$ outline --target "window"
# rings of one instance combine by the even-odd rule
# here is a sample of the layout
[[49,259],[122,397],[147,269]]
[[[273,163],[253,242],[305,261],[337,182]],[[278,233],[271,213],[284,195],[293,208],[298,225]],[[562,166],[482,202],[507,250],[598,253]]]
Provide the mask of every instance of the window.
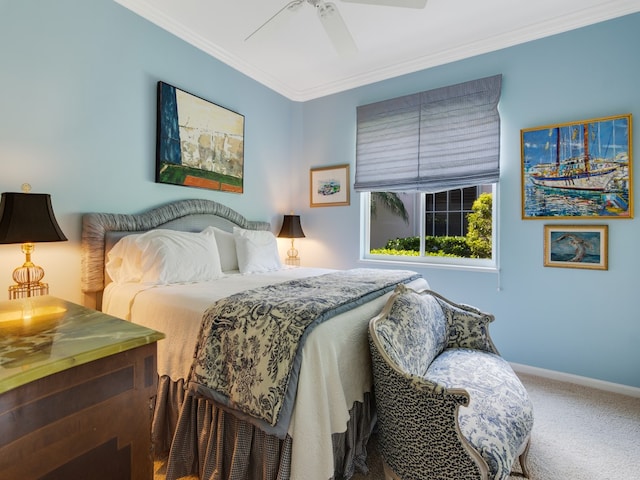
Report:
[[[478,228],[472,227],[469,220],[474,202],[484,193],[493,192],[488,197],[493,207],[499,174],[500,119],[497,107],[501,88],[501,75],[481,79],[362,106],[357,108],[357,126],[355,190],[363,193],[362,230],[363,258],[377,258],[391,256],[388,251],[371,253],[371,249],[384,248],[389,240],[397,237],[396,245],[412,243],[412,248],[404,249],[403,260],[424,261],[434,251],[443,257],[469,259],[479,256],[467,249],[468,245],[478,246]],[[491,253],[488,262],[493,265],[496,214],[484,206],[481,241]],[[393,217],[394,208],[384,208],[388,201],[395,201],[406,210],[406,218]],[[469,242],[464,243],[467,236],[472,237]],[[456,259],[448,262],[459,263]]]
[[487,191],[491,192],[491,186],[474,186],[434,193],[425,194],[425,200],[426,204],[425,213],[425,235],[434,236],[465,236],[469,232],[467,215],[473,212],[472,208],[473,204],[483,191]]
[[[374,192],[363,194],[365,218],[363,224],[367,226],[363,236],[363,258],[375,260],[465,265],[480,267],[493,267],[494,225],[493,199],[497,185],[482,185],[433,193],[406,193]],[[474,213],[473,204],[482,195],[489,196],[481,198],[483,207],[489,207],[488,212],[484,208],[477,210],[475,224],[470,228],[470,219],[469,214]],[[389,205],[387,198],[390,194],[404,206],[405,218],[397,204]]]

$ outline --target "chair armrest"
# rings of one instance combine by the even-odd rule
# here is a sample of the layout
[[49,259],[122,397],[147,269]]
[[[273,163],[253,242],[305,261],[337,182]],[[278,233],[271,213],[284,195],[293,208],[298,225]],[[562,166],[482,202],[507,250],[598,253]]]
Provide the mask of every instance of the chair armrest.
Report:
[[434,296],[440,304],[446,317],[449,332],[447,346],[446,348],[467,348],[485,351],[500,355],[492,340],[489,331],[489,324],[494,321],[495,317],[491,314],[481,311],[475,307],[463,304],[457,304],[437,293],[429,290],[424,290],[419,293],[427,293]]
[[[376,406],[379,428],[379,446],[383,459],[399,477],[411,477],[424,470],[424,466],[428,465],[437,478],[446,478],[447,472],[451,474],[451,462],[455,463],[457,472],[464,478],[487,479],[488,467],[480,455],[468,442],[461,433],[458,420],[458,408],[469,404],[469,395],[464,389],[448,389],[443,385],[400,371],[378,348],[370,335],[370,342],[375,391]],[[399,459],[412,459],[410,463]],[[420,441],[406,441],[409,438]]]

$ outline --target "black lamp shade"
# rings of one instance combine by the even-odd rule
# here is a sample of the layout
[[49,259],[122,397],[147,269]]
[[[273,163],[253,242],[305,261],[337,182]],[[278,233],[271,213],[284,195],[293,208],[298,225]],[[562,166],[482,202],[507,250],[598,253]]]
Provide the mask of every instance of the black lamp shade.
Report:
[[4,192],[0,201],[0,244],[8,244],[65,241],[67,240],[60,228],[55,218],[49,194],[21,193],[10,193]]
[[300,223],[300,215],[284,215],[282,227],[277,237],[286,238],[304,238],[305,236]]

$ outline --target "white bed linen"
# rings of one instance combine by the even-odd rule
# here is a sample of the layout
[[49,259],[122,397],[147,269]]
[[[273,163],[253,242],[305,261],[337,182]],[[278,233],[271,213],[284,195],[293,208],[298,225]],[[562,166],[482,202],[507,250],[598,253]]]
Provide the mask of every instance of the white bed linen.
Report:
[[158,342],[158,375],[167,375],[174,381],[187,378],[191,365],[203,314],[215,301],[242,291],[284,281],[327,273],[331,271],[326,269],[296,268],[284,268],[276,271],[245,275],[227,272],[223,278],[206,282],[163,285],[154,285],[138,283],[111,283],[105,288],[102,308],[103,312],[148,327],[166,334],[168,339]]
[[[346,431],[349,411],[355,401],[363,402],[365,393],[371,391],[372,380],[367,335],[368,321],[379,313],[391,292],[355,309],[336,316],[317,326],[308,337],[303,349],[297,394],[288,431],[292,439],[291,480],[328,480],[334,473],[332,434]],[[187,378],[192,361],[203,312],[216,300],[250,288],[327,273],[333,270],[310,268],[286,268],[279,271],[248,275],[229,274],[224,278],[210,282],[156,286],[133,284],[109,285],[104,294],[103,311],[165,333],[167,338],[158,342],[158,374],[168,376],[174,381]],[[416,289],[429,288],[425,279],[419,278],[408,285]]]

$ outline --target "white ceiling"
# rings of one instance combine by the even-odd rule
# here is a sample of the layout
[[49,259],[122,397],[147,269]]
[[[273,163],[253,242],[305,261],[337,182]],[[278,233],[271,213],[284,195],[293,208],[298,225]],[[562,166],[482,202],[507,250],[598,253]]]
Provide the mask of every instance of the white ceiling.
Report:
[[266,86],[295,101],[304,101],[382,80],[484,53],[640,11],[640,0],[428,0],[425,9],[392,7],[333,0],[359,50],[351,55],[339,55],[325,32],[313,6],[305,3],[294,12],[286,10],[248,40],[248,36],[286,5],[291,0],[113,0]]

